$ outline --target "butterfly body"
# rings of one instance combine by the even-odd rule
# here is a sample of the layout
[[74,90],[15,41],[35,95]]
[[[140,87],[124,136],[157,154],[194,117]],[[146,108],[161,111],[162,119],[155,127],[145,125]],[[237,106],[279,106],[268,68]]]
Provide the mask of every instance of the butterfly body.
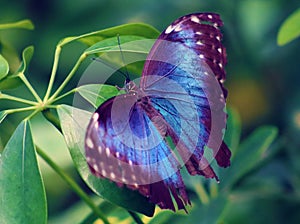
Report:
[[[85,143],[87,162],[93,174],[102,178],[107,178],[115,182],[120,186],[125,185],[130,188],[137,190],[152,202],[165,209],[176,210],[171,197],[174,197],[178,209],[185,209],[186,204],[190,204],[180,172],[180,168],[184,166],[191,175],[202,175],[208,178],[218,178],[204,155],[205,146],[210,148],[219,166],[225,167],[230,165],[230,152],[223,140],[223,130],[226,124],[225,101],[227,93],[222,84],[225,79],[224,66],[226,62],[225,50],[221,43],[221,34],[219,28],[222,24],[217,14],[207,13],[199,13],[185,16],[180,18],[171,24],[158,38],[147,57],[139,86],[132,81],[127,81],[125,88],[126,93],[113,97],[102,104],[95,112],[87,128]],[[167,137],[172,141],[173,147],[168,144]]]

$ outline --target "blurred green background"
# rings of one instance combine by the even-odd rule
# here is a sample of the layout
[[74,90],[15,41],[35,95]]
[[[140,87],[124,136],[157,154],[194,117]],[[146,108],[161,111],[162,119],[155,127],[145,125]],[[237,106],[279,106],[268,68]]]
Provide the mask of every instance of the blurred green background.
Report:
[[[209,11],[219,13],[224,21],[224,44],[227,50],[228,58],[226,86],[229,92],[228,105],[237,109],[241,117],[243,127],[242,136],[246,136],[251,130],[262,124],[271,124],[279,128],[280,151],[259,172],[267,178],[271,177],[277,179],[272,186],[279,191],[272,197],[266,197],[259,195],[236,210],[236,215],[227,223],[262,223],[268,221],[279,223],[296,223],[300,222],[300,81],[300,43],[298,39],[282,47],[277,46],[276,40],[278,31],[283,21],[294,11],[300,7],[299,1],[295,0],[227,0],[197,0],[162,0],[158,1],[138,0],[119,1],[115,0],[60,1],[56,0],[50,1],[27,0],[29,1],[0,0],[0,23],[12,22],[27,18],[32,20],[35,26],[35,31],[13,30],[0,32],[1,48],[14,48],[19,56],[25,47],[31,44],[35,46],[35,52],[30,67],[29,79],[42,95],[45,92],[51,70],[56,43],[63,37],[77,35],[114,26],[131,22],[143,22],[154,26],[159,30],[166,28],[174,19],[188,13]],[[34,137],[38,144],[49,150],[59,163],[75,175],[69,156],[62,139],[53,127],[39,123],[40,118],[36,118],[33,122]],[[45,171],[44,175],[52,175],[56,178],[45,178],[50,207],[50,216],[56,215],[76,201],[76,197],[60,179],[46,167],[42,167]],[[74,45],[65,49],[59,69],[58,79],[62,81],[83,47]],[[21,118],[17,115],[8,117],[0,126],[0,152]],[[9,108],[9,103],[1,102],[0,109]],[[51,130],[51,134],[42,131]],[[65,196],[58,199],[61,194]]]

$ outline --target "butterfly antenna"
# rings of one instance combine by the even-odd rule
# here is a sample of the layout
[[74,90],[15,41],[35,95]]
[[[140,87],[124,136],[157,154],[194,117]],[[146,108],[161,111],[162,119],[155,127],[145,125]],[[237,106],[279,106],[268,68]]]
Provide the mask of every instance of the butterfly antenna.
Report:
[[117,69],[117,67],[112,64],[107,62],[104,60],[100,58],[93,57],[92,60],[95,61],[100,62],[105,65],[109,67],[114,70],[118,70],[116,71],[120,73],[127,79],[127,74]]
[[125,69],[125,71],[126,83],[130,82],[129,73],[126,65],[125,64],[125,60],[123,52],[121,46],[120,37],[119,33],[117,36],[118,44],[120,51],[122,59],[122,65]]

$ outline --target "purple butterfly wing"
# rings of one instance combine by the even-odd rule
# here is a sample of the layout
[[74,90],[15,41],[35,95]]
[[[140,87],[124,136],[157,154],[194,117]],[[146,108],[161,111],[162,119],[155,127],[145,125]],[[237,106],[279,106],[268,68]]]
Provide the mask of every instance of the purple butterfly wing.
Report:
[[124,185],[132,189],[137,190],[143,195],[149,198],[149,200],[164,209],[170,209],[175,210],[172,200],[171,193],[175,199],[178,209],[185,209],[185,205],[190,204],[181,176],[177,168],[179,164],[176,158],[162,137],[166,131],[168,125],[164,121],[161,116],[151,105],[147,105],[147,96],[140,101],[135,94],[128,93],[111,98],[100,106],[94,114],[88,126],[85,141],[86,158],[91,171],[96,176],[109,179],[117,183],[120,187]]
[[225,49],[221,43],[222,35],[219,29],[222,24],[219,15],[211,13],[201,13],[184,16],[180,18],[173,23],[161,34],[149,53],[142,75],[141,86],[143,90],[149,97],[154,106],[162,115],[171,127],[168,134],[177,146],[178,151],[191,175],[199,174],[209,178],[213,177],[217,178],[207,159],[203,156],[205,145],[213,150],[213,155],[220,166],[225,167],[229,166],[231,153],[226,144],[222,141],[223,131],[226,125],[225,100],[227,93],[222,84],[225,79],[225,74],[224,67],[226,63],[226,56]]

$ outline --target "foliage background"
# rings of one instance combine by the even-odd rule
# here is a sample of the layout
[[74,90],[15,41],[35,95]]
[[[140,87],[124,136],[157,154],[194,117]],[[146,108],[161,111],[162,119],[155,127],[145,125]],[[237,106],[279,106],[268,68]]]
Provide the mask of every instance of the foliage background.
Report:
[[[280,26],[287,17],[300,6],[299,1],[293,0],[288,2],[283,0],[239,0],[225,1],[219,0],[203,1],[162,0],[158,1],[136,0],[120,1],[98,0],[78,1],[64,0],[43,1],[31,0],[22,2],[1,0],[0,15],[0,23],[11,22],[26,18],[31,19],[35,25],[35,31],[27,31],[11,30],[0,34],[2,46],[15,48],[17,54],[30,44],[35,45],[35,52],[30,67],[30,75],[29,79],[40,92],[45,91],[48,81],[56,44],[62,37],[77,35],[84,33],[130,22],[144,22],[152,25],[161,31],[176,18],[188,13],[209,11],[220,13],[224,22],[224,43],[227,49],[228,56],[227,77],[226,85],[229,91],[228,104],[238,110],[243,124],[242,137],[247,135],[256,127],[262,124],[270,124],[279,127],[279,149],[276,155],[253,175],[253,180],[258,176],[266,178],[269,182],[265,187],[273,192],[271,196],[258,192],[249,200],[245,200],[240,206],[233,208],[228,223],[262,223],[268,221],[274,223],[297,223],[300,219],[300,191],[300,137],[300,93],[299,60],[300,45],[298,39],[282,47],[278,46],[276,42],[277,34]],[[45,126],[40,123],[41,117],[36,117],[33,122],[33,129],[34,137],[38,144],[49,152],[56,160],[61,165],[76,177],[76,172],[73,167],[70,157],[61,137],[52,126]],[[77,203],[78,199],[60,179],[60,178],[45,166],[42,167],[47,190],[50,220],[59,216]],[[16,115],[8,117],[0,126],[0,152],[2,150],[9,137],[22,117]],[[74,45],[63,52],[62,61],[58,76],[62,80],[81,49],[81,45]],[[0,109],[9,108],[9,102],[1,102]],[[24,94],[21,87],[18,94]],[[255,186],[251,186],[254,193]],[[81,75],[79,70],[77,78]]]

